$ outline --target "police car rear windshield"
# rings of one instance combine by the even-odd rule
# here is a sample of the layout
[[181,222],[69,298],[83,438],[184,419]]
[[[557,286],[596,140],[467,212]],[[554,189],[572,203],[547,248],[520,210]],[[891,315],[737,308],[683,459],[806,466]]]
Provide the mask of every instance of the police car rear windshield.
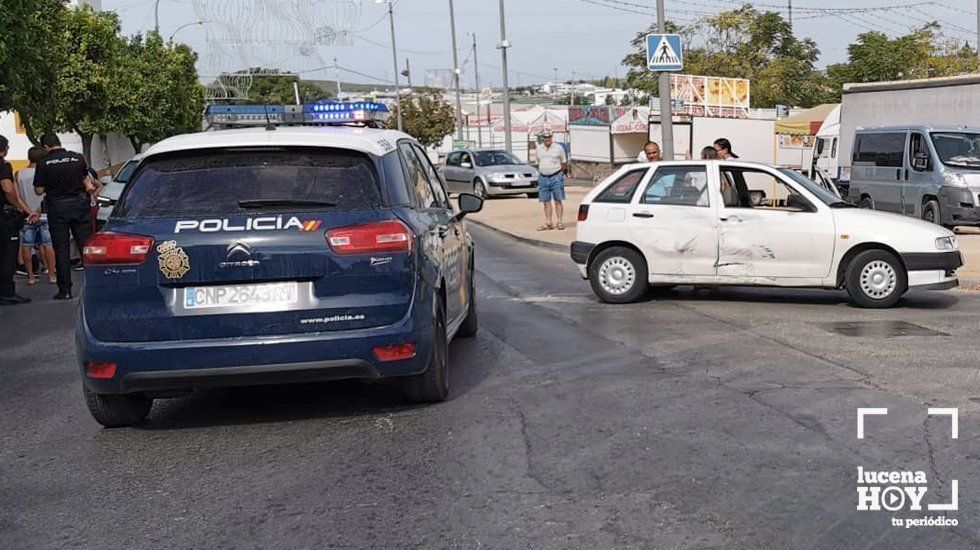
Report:
[[321,148],[200,149],[199,150],[153,158],[142,164],[113,215],[129,219],[200,215],[298,211],[369,209],[383,206],[375,163],[365,154],[349,150]]

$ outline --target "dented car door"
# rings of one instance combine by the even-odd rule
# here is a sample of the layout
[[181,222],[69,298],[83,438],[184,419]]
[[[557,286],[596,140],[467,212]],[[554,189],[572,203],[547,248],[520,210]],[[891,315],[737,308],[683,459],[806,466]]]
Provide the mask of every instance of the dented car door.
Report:
[[718,182],[709,182],[709,173],[704,164],[669,164],[659,166],[630,204],[627,218],[630,240],[640,247],[646,259],[651,276],[712,276],[716,274],[715,262],[717,257],[717,205],[710,191]]
[[[742,282],[750,284],[764,283],[772,279],[804,278],[808,279],[828,277],[832,266],[835,238],[835,225],[832,213],[826,204],[813,198],[787,178],[772,170],[736,164],[724,164],[720,165],[719,181],[728,182],[738,188],[739,204],[722,204],[718,210],[719,234],[718,276],[734,278],[733,283]],[[765,200],[758,205],[745,204],[746,189],[765,191]]]

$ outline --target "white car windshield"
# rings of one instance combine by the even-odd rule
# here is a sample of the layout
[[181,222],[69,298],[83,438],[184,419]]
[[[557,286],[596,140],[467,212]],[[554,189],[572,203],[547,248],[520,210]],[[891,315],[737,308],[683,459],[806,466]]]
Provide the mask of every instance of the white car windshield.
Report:
[[963,132],[934,132],[930,134],[937,154],[944,165],[965,168],[980,169],[980,134]]
[[788,177],[814,195],[825,204],[830,205],[847,204],[838,197],[815,182],[798,172],[788,168],[779,168],[779,172]]
[[523,162],[510,152],[502,151],[478,151],[474,152],[477,165],[482,166],[515,165],[523,164]]

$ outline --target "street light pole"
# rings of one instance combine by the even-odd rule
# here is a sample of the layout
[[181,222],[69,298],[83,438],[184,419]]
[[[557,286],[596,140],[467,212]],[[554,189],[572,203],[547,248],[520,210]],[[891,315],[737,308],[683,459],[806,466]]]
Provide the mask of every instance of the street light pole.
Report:
[[173,41],[175,35],[181,30],[187,27],[195,25],[202,25],[202,26],[206,23],[210,22],[210,20],[201,20],[195,22],[187,23],[178,27],[178,28],[173,31],[168,40],[169,41]]
[[[668,161],[674,160],[674,149],[672,125],[672,111],[670,97],[670,90],[669,73],[662,70],[659,74],[659,92],[662,142],[660,145],[663,153],[662,158]],[[657,0],[658,33],[666,33],[664,0]]]
[[458,63],[458,55],[456,43],[456,32],[454,12],[454,4],[453,0],[449,0],[449,12],[451,27],[452,53],[453,55],[453,67],[457,121],[457,139],[463,140],[463,113],[461,108],[460,75],[460,71]]
[[510,100],[508,79],[507,50],[511,45],[506,38],[506,34],[504,4],[504,0],[499,0],[500,30],[500,41],[496,47],[501,50],[502,60],[503,111],[505,131],[505,148],[508,152],[512,151],[511,121]]
[[154,27],[156,32],[159,34],[160,30],[159,23],[159,8],[160,0],[155,0],[154,15],[155,26]]
[[397,127],[399,131],[403,131],[403,123],[402,112],[400,104],[399,75],[395,31],[393,13],[393,4],[392,0],[374,0],[378,3],[387,3],[392,47],[392,52],[394,75],[396,110],[397,108]]
[[472,39],[472,46],[474,65],[474,71],[475,87],[477,95],[476,111],[478,124],[477,123],[478,135],[478,146],[482,148],[483,147],[482,136],[482,126],[479,122],[480,114],[480,101],[481,89],[478,68],[477,47],[476,32],[468,32]]

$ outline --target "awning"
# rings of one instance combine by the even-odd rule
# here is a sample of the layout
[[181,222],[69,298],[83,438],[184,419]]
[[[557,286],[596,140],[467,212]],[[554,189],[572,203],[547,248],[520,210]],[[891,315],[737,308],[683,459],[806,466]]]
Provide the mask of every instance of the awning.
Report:
[[775,128],[775,134],[798,135],[815,135],[819,130],[824,120],[830,112],[840,104],[823,104],[813,108],[802,111],[783,119],[776,121]]

